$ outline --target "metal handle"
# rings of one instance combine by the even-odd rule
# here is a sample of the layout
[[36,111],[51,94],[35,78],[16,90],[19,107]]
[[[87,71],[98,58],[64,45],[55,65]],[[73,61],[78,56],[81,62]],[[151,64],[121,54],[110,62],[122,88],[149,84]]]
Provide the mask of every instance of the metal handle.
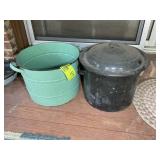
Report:
[[140,49],[142,56],[143,54],[144,60],[143,58],[143,62],[141,62],[141,66],[142,64],[143,66],[141,71],[145,70],[149,65],[149,61],[147,57],[145,52],[141,50]]
[[82,76],[84,76],[86,72],[86,70],[83,70],[79,68],[78,70],[78,74]]
[[21,73],[22,73],[23,70],[18,68],[17,67],[16,63],[15,62],[11,62],[10,64],[10,68],[15,71]]

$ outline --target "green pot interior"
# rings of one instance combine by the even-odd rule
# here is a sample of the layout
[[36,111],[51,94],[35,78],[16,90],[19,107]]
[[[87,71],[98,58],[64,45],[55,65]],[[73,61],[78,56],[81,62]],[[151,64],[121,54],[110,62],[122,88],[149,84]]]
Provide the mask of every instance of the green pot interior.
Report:
[[20,54],[17,55],[16,59],[17,65],[25,69],[32,70],[45,70],[57,68],[61,66],[66,64],[70,64],[77,60],[77,59],[79,56],[79,50],[75,47],[69,44],[63,43],[42,43],[44,44],[40,44],[30,47],[29,47],[21,51]]

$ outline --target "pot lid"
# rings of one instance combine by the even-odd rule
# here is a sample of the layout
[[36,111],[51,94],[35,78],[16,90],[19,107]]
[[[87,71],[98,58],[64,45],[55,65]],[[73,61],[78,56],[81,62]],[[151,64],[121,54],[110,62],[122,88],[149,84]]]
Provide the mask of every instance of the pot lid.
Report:
[[134,74],[143,70],[147,65],[147,60],[145,54],[140,50],[134,47],[119,43],[103,43],[92,46],[89,50],[85,51],[80,54],[80,61],[85,68],[90,71],[98,74],[110,76],[124,76]]

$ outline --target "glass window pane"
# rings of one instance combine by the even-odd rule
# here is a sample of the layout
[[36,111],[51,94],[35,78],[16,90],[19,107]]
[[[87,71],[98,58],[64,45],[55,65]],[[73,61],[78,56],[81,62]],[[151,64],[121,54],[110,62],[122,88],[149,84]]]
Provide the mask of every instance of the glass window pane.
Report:
[[140,21],[136,20],[44,20],[33,20],[32,23],[33,29],[35,36],[36,39],[39,40],[43,39],[44,41],[44,37],[52,37],[65,38],[86,39],[90,39],[111,40],[117,40],[132,41],[136,41],[136,39],[139,27]]

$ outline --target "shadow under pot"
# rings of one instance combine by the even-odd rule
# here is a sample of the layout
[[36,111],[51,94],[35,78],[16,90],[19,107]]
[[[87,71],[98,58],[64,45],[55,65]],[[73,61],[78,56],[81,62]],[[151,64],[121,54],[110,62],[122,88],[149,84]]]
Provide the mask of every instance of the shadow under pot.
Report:
[[131,103],[135,92],[137,78],[142,71],[145,70],[148,65],[148,61],[145,53],[137,48],[129,46],[124,44],[114,43],[102,43],[93,46],[87,50],[81,52],[79,59],[82,66],[83,70],[81,68],[80,73],[83,78],[83,88],[86,100],[94,107],[101,110],[111,112],[123,110],[123,109],[128,107]]

